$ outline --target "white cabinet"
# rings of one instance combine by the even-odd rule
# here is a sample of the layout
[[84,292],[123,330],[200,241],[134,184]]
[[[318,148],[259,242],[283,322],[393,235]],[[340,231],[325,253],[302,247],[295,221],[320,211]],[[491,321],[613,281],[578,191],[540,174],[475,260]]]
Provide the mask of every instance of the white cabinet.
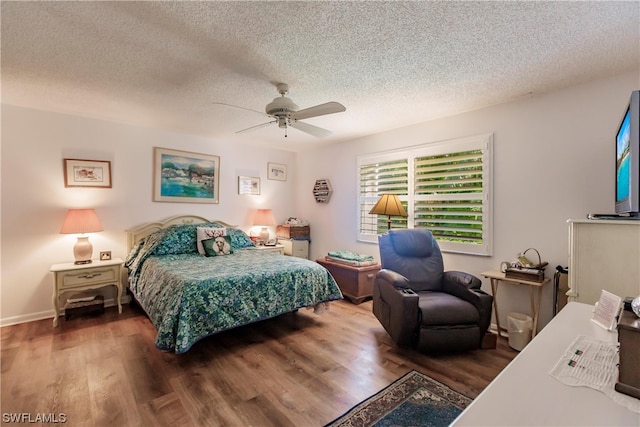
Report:
[[286,255],[309,259],[309,240],[283,239],[278,239],[278,243],[284,245],[284,254]]
[[634,297],[640,295],[640,220],[569,220],[569,283],[568,300],[592,304],[598,301],[602,288],[623,298],[629,296]]

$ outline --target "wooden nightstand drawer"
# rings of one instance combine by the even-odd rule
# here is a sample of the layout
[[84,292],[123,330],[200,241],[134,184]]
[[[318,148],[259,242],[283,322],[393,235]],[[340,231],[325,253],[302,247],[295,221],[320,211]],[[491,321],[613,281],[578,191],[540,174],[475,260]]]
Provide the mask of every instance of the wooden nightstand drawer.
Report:
[[71,288],[77,286],[85,286],[95,284],[116,282],[118,280],[117,275],[120,269],[119,265],[107,268],[97,268],[75,271],[61,274],[60,281],[60,288],[62,289]]

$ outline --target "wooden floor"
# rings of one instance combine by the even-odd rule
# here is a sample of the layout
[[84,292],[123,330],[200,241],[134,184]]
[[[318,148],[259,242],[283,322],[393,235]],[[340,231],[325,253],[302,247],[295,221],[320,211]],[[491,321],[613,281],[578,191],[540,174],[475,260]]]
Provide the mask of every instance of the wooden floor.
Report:
[[134,304],[124,306],[120,316],[114,308],[107,309],[104,315],[68,320],[60,319],[60,327],[53,329],[50,319],[1,328],[1,411],[3,415],[27,413],[32,419],[40,414],[63,417],[70,426],[322,426],[411,370],[417,370],[472,398],[476,397],[516,354],[501,337],[496,350],[481,350],[455,355],[428,356],[396,347],[371,312],[371,301],[358,305],[341,301],[332,303],[330,312],[318,315],[306,309],[216,335],[200,341],[185,355],[162,352],[154,347],[155,330],[143,312]]

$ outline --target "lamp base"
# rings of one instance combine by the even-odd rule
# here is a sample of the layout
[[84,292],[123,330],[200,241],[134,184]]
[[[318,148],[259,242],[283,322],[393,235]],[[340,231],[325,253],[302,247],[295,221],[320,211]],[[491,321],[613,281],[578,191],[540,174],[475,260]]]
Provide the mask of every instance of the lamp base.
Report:
[[270,235],[269,231],[268,231],[267,227],[262,227],[262,228],[259,235],[261,241],[262,239],[263,243],[267,243],[269,241]]
[[78,265],[83,264],[88,264],[92,262],[91,257],[92,257],[93,247],[91,243],[89,242],[88,237],[79,237],[74,247],[74,256],[75,260],[74,264]]

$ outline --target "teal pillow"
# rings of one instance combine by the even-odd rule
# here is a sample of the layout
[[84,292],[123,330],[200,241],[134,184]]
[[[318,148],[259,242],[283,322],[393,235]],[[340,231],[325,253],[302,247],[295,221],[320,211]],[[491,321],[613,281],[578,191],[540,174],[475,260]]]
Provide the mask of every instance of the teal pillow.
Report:
[[219,256],[228,255],[233,253],[233,248],[231,244],[231,240],[230,236],[219,236],[211,239],[202,240],[202,244],[204,248],[205,254],[207,256]]

